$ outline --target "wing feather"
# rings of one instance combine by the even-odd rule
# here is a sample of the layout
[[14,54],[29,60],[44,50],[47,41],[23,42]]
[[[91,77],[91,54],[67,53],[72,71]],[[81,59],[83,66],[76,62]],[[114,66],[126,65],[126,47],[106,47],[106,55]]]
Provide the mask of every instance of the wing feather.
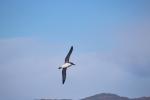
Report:
[[72,45],[66,57],[65,58],[65,63],[69,62],[69,59],[71,54],[73,50],[73,46]]
[[63,68],[62,71],[62,83],[63,85],[66,79],[66,69],[68,68]]

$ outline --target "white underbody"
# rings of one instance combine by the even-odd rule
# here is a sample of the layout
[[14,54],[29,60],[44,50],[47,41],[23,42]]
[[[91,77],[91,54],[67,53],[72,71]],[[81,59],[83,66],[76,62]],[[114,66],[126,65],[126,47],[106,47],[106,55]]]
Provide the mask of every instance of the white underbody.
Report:
[[71,66],[71,64],[70,63],[66,63],[62,65],[61,68],[67,68]]

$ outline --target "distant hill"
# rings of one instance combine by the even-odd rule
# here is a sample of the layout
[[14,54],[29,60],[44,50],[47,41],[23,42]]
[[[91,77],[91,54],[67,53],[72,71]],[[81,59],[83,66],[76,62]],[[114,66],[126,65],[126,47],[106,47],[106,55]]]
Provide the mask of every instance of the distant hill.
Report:
[[39,100],[73,100],[71,99],[36,99]]
[[150,100],[150,97],[146,97],[134,98],[122,97],[115,94],[105,93],[100,93],[102,94],[97,94],[92,96],[81,99],[82,100]]
[[[39,99],[40,100],[73,100],[71,99]],[[38,100],[38,99],[37,99],[37,100]]]
[[[131,98],[119,96],[115,94],[107,93],[100,93],[102,94],[97,94],[92,96],[81,99],[79,100],[150,100],[150,97],[145,97],[135,98]],[[42,100],[72,100],[70,99],[39,99]]]

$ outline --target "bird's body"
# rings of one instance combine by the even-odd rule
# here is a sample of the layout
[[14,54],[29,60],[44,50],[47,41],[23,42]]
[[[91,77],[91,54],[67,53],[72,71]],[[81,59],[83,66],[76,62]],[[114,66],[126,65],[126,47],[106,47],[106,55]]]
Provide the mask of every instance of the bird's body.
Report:
[[71,66],[73,64],[69,63],[66,63],[62,65],[62,68],[67,68]]
[[73,50],[73,46],[71,46],[71,48],[65,59],[65,63],[60,67],[58,68],[61,69],[62,69],[62,81],[63,85],[66,79],[66,72],[67,68],[73,65],[76,65],[74,63],[70,62],[69,61],[70,56]]
[[64,63],[61,67],[57,68],[60,69],[67,68],[73,65],[70,63]]

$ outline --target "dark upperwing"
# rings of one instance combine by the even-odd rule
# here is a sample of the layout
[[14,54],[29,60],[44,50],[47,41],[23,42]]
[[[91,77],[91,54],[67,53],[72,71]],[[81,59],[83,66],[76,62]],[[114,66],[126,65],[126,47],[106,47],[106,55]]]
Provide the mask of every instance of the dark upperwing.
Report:
[[69,59],[71,54],[73,50],[73,46],[72,45],[66,57],[65,58],[65,63],[69,62]]
[[62,71],[62,83],[63,85],[66,79],[66,69],[68,68],[63,68]]

